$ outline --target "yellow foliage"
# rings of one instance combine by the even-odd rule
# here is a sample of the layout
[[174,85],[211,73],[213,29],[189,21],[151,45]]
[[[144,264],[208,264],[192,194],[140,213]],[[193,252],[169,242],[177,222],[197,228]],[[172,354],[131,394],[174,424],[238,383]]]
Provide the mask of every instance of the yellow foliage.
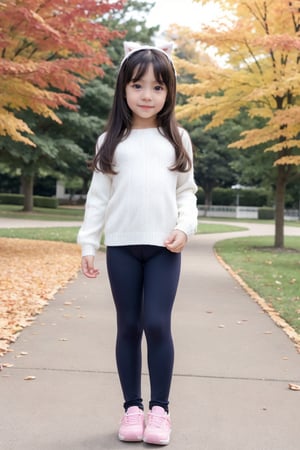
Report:
[[14,114],[6,109],[6,105],[9,104],[11,110],[17,111],[29,108],[34,112],[45,117],[48,117],[61,124],[61,121],[50,107],[55,101],[56,93],[43,90],[30,83],[18,78],[0,76],[0,85],[3,90],[0,97],[0,136],[9,136],[14,140],[22,142],[28,145],[35,146],[35,144],[27,137],[23,136],[23,133],[33,134],[29,127],[22,120],[17,118]]
[[296,166],[300,165],[300,157],[299,155],[296,155],[292,156],[287,156],[279,158],[274,164],[275,165],[298,165]]
[[291,149],[299,146],[299,141],[292,139],[289,140],[287,139],[283,141],[273,145],[265,149],[266,152],[277,152],[286,151],[289,149]]
[[[300,21],[299,2],[284,0],[267,1],[263,0],[237,2],[233,0],[221,0],[214,3],[231,13],[231,20],[225,20],[215,26],[207,27],[192,35],[193,39],[209,52],[212,48],[221,59],[202,65],[196,62],[178,61],[177,63],[183,73],[192,75],[196,83],[179,85],[179,91],[189,97],[187,103],[178,108],[178,118],[191,119],[211,113],[211,120],[207,128],[218,126],[228,119],[237,116],[242,108],[251,117],[260,117],[265,119],[265,128],[243,132],[240,139],[229,147],[246,148],[272,141],[266,150],[280,153],[282,148],[291,153],[300,148],[300,78],[299,73],[300,65],[299,56],[300,44],[297,26]],[[279,159],[279,164],[298,164],[298,157],[290,155]]]
[[35,147],[35,144],[29,139],[21,134],[25,132],[29,134],[33,134],[27,124],[20,119],[18,119],[10,112],[0,106],[0,136],[10,136],[13,140],[25,143],[26,144]]

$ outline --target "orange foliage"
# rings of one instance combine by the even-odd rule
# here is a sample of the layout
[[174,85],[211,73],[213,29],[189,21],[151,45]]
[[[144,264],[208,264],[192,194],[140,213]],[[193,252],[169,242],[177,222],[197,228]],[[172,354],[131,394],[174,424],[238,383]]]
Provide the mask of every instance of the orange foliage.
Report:
[[37,0],[9,0],[0,3],[0,49],[1,53],[0,68],[0,87],[1,91],[0,106],[0,135],[8,135],[12,138],[33,145],[31,141],[23,136],[23,132],[31,132],[23,121],[16,117],[14,112],[24,109],[30,109],[36,113],[59,121],[53,110],[61,106],[75,109],[76,98],[81,94],[81,83],[94,77],[103,75],[102,64],[110,62],[105,49],[110,40],[120,35],[120,33],[109,30],[99,22],[99,18],[113,9],[120,9],[123,5],[124,0],[80,0],[51,0],[47,1]]

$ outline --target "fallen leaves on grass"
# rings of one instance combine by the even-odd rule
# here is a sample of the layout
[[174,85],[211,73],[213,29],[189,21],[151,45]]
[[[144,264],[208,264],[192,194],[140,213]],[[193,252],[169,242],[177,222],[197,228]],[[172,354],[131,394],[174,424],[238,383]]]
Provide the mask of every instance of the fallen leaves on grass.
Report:
[[80,251],[78,245],[59,242],[42,241],[0,238],[0,252],[1,256],[0,263],[0,357],[8,350],[10,343],[15,342],[21,330],[32,323],[36,315],[40,313],[43,308],[59,289],[66,285],[78,272],[80,265]]
[[[280,327],[295,344],[296,349],[300,354],[300,336],[279,314],[273,307],[269,304],[256,292],[250,287],[247,284],[240,275],[236,272],[225,262],[221,256],[215,253],[217,258],[220,263],[240,285],[248,294],[262,309],[265,312],[269,315],[276,325]],[[268,331],[264,334],[272,334],[272,332]]]

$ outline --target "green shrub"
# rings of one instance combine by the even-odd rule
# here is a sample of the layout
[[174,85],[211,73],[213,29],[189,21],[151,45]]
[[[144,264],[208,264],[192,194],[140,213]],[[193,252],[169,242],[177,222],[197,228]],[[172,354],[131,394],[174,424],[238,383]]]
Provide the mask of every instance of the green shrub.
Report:
[[[239,194],[239,206],[261,207],[268,204],[268,195],[265,189],[260,188],[254,189],[241,189],[238,191],[231,188],[222,188],[218,187],[213,190],[212,199],[212,205],[235,206],[237,201],[237,194]],[[205,203],[204,198],[204,193],[202,188],[200,187],[197,193],[197,200],[198,204],[202,205]]]
[[263,220],[273,220],[275,216],[275,212],[273,208],[263,207],[264,208],[259,208],[258,213],[258,219]]
[[202,188],[200,187],[199,187],[197,192],[196,194],[197,200],[197,204],[203,205],[204,203],[204,192]]
[[[34,205],[35,207],[52,208],[57,208],[58,206],[58,200],[56,197],[52,197],[34,196],[33,199]],[[7,204],[18,205],[22,206],[24,203],[24,195],[20,194],[4,194],[0,193],[0,204]]]
[[24,201],[24,196],[19,194],[1,193],[0,194],[0,204],[6,204],[19,205],[23,205]]
[[34,206],[38,207],[47,208],[52,208],[56,209],[58,206],[58,199],[55,197],[48,197],[38,196],[34,196]]
[[213,205],[217,205],[228,206],[235,205],[236,199],[236,192],[233,190],[229,188],[222,188],[218,187],[213,190],[213,196],[212,194],[213,200]]
[[247,206],[262,207],[268,204],[268,196],[265,190],[263,189],[244,189],[240,191],[239,195],[240,199],[240,205],[243,206]]

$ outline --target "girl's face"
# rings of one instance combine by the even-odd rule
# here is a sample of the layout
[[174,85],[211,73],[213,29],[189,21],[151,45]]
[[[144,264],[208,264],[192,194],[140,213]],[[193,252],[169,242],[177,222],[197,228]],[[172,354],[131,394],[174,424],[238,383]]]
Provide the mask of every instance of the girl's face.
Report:
[[165,84],[157,81],[155,78],[152,64],[149,64],[148,68],[144,74],[139,80],[135,80],[135,73],[133,73],[133,78],[126,86],[125,91],[127,104],[132,113],[132,128],[151,128],[157,126],[156,118],[158,113],[161,111],[165,103],[167,95],[167,88]]

